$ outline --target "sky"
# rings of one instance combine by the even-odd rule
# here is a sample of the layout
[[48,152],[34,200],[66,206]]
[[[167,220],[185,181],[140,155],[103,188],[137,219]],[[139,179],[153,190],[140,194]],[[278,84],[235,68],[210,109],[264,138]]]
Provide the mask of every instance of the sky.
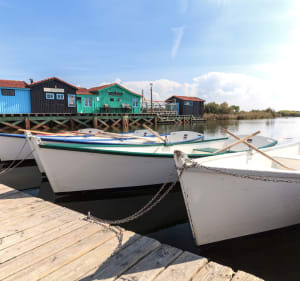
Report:
[[146,98],[150,98],[150,88],[149,83],[153,83],[154,100],[162,100],[174,95],[197,96],[211,102],[234,104],[245,110],[266,108],[300,110],[300,86],[299,82],[300,52],[300,1],[296,0],[128,0],[53,0],[49,1],[25,0],[0,0],[0,79],[25,80],[32,78],[36,81],[49,77],[56,76],[75,85],[88,88],[107,83],[117,82],[139,93],[143,90]]

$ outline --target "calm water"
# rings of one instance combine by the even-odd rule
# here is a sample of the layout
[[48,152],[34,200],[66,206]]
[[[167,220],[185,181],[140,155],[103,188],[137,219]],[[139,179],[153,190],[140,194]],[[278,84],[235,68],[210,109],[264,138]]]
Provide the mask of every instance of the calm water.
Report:
[[[216,243],[199,248],[195,246],[191,231],[189,226],[185,207],[180,188],[178,185],[156,208],[144,216],[133,222],[123,225],[126,228],[152,237],[164,243],[202,255],[212,260],[231,267],[235,270],[240,269],[254,274],[267,280],[300,280],[300,267],[298,270],[298,261],[300,261],[300,225],[259,235],[235,239],[228,241]],[[47,182],[44,182],[39,191],[35,190],[31,192],[39,193],[40,197],[79,211],[86,214],[89,210],[94,215],[101,218],[110,219],[122,218],[133,213],[147,203],[153,197],[153,191],[148,191],[141,193],[133,192],[129,194],[117,193],[113,194],[103,193],[83,193],[79,196],[67,196],[60,198],[55,198]],[[260,129],[262,135],[275,138],[281,143],[300,139],[300,118],[279,118],[270,120],[215,121],[211,121],[189,125],[161,125],[156,130],[162,133],[178,130],[191,130],[204,133],[206,139],[225,136],[221,130],[222,126],[237,134],[249,134]]]

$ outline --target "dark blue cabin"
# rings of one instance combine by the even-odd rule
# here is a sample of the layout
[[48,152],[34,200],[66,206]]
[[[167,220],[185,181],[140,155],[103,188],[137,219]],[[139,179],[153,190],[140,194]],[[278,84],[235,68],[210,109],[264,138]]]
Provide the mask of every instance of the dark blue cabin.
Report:
[[60,79],[56,77],[52,77],[40,81],[34,82],[28,85],[31,90],[31,103],[32,113],[77,113],[77,108],[76,95],[77,87]]
[[197,97],[183,96],[172,96],[166,100],[167,103],[170,102],[176,103],[177,107],[177,113],[180,115],[189,115],[198,116],[202,117],[204,113],[204,102],[206,101]]
[[26,82],[22,81],[8,80],[0,80],[0,114],[20,114],[31,113],[30,90],[27,86]]

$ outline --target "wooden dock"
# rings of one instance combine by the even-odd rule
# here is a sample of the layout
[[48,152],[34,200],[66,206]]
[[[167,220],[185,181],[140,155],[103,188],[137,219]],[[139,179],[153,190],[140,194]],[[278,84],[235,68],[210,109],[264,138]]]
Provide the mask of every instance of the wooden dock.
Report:
[[171,280],[184,281],[190,280],[195,281],[256,281],[263,280],[241,271],[235,272],[229,267],[220,265],[205,258],[161,243],[153,239],[120,228],[97,224],[85,219],[85,215],[15,190],[0,184],[0,280],[23,280],[60,280],[107,280],[130,281],[150,280],[161,281]]
[[58,114],[34,113],[32,114],[0,114],[0,132],[5,132],[9,130],[27,129],[36,130],[73,130],[90,127],[91,128],[106,129],[111,128],[116,130],[121,129],[125,130],[138,128],[143,124],[150,125],[148,126],[169,123],[174,124],[191,124],[194,122],[200,122],[205,120],[198,116],[192,116],[156,113],[144,113],[136,114],[130,113],[126,114],[118,113],[80,114],[72,114],[62,113]]

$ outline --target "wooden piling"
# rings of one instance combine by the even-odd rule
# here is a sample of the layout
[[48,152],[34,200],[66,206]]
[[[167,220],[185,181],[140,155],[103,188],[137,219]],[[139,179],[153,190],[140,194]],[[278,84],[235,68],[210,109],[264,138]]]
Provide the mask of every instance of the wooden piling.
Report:
[[97,129],[98,127],[98,120],[97,116],[94,116],[93,121],[93,127]]

